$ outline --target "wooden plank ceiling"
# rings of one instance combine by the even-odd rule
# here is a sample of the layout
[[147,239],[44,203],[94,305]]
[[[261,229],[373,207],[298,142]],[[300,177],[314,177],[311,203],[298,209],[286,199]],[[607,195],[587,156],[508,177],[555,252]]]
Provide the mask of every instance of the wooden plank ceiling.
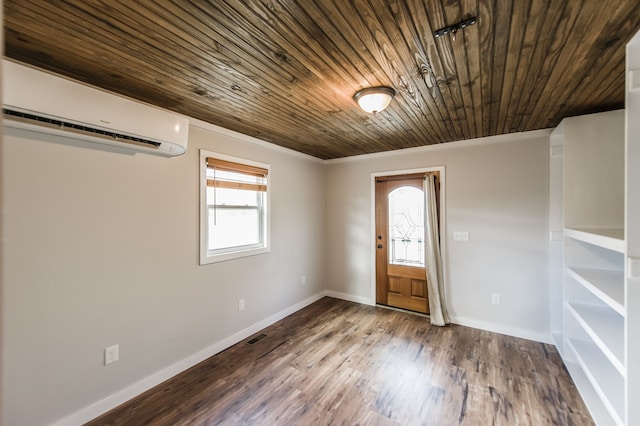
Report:
[[[212,0],[208,1],[4,0],[6,56],[264,140],[323,159],[327,159],[441,143],[472,138],[553,127],[564,117],[624,107],[624,45],[640,26],[640,0]],[[392,86],[399,93],[387,110],[373,115],[362,112],[351,98],[358,89],[379,85]],[[477,23],[452,36],[434,37],[433,31],[477,15]]]

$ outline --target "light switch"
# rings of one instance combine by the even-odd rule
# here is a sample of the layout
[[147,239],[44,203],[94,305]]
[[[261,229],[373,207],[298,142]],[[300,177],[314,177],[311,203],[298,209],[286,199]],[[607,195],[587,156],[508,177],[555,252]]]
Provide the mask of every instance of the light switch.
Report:
[[465,231],[454,231],[453,233],[453,237],[454,241],[468,242],[469,240],[469,232]]
[[113,363],[119,360],[119,345],[115,345],[104,349],[104,364],[105,366]]

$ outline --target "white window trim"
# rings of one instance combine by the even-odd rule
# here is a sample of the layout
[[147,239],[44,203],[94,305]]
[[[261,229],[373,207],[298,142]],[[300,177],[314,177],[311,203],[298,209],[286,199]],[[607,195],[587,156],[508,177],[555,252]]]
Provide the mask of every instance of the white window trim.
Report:
[[[200,215],[199,225],[200,243],[200,265],[204,265],[250,256],[271,252],[270,238],[271,208],[270,165],[241,158],[218,153],[202,149],[200,149],[199,162]],[[254,166],[270,170],[267,179],[266,206],[265,243],[265,247],[252,247],[210,255],[207,249],[207,230],[208,210],[206,189],[207,171],[206,158],[211,157],[222,160]]]

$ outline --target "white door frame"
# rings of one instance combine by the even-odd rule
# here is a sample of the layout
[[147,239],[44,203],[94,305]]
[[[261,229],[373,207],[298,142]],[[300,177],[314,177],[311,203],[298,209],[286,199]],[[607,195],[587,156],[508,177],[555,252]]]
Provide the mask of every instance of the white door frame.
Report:
[[418,173],[435,172],[440,172],[440,230],[440,244],[443,267],[443,277],[446,292],[448,280],[448,265],[446,245],[446,189],[445,166],[434,166],[430,167],[402,170],[397,170],[371,173],[371,226],[370,235],[371,239],[370,244],[371,249],[370,253],[371,265],[372,265],[371,272],[370,305],[376,306],[376,247],[377,243],[376,236],[375,208],[376,178],[383,176],[391,176]]

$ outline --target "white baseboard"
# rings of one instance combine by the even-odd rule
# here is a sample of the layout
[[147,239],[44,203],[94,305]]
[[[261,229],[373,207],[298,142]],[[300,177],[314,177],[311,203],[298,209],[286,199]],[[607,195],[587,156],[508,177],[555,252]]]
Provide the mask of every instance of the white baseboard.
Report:
[[[375,306],[371,299],[344,293],[327,290],[316,294],[300,302],[270,316],[213,344],[206,348],[155,373],[105,398],[75,412],[68,416],[54,423],[54,426],[74,426],[85,423],[97,417],[193,366],[243,340],[263,329],[315,302],[326,296],[371,306]],[[451,323],[545,343],[552,343],[551,336],[541,333],[536,333],[526,330],[500,326],[494,324],[461,317],[451,317]]]
[[214,344],[133,384],[62,419],[54,423],[54,426],[76,426],[87,422],[110,410],[161,383],[193,366],[243,340],[263,329],[313,303],[321,299],[327,294],[323,291],[264,319]]
[[368,298],[360,296],[356,296],[351,294],[328,290],[324,292],[326,296],[353,302],[371,306],[375,306],[375,302]]
[[[534,332],[527,330],[518,328],[510,327],[463,317],[452,317],[450,318],[452,323],[460,325],[506,335],[544,343],[549,343],[553,344],[553,340],[549,334]],[[368,298],[345,293],[328,290],[325,292],[326,296],[371,306],[375,306],[375,302]]]
[[505,326],[496,324],[463,317],[451,316],[450,317],[451,322],[455,324],[483,330],[497,333],[519,338],[545,343],[553,344],[550,334],[546,333],[534,332],[530,330]]

